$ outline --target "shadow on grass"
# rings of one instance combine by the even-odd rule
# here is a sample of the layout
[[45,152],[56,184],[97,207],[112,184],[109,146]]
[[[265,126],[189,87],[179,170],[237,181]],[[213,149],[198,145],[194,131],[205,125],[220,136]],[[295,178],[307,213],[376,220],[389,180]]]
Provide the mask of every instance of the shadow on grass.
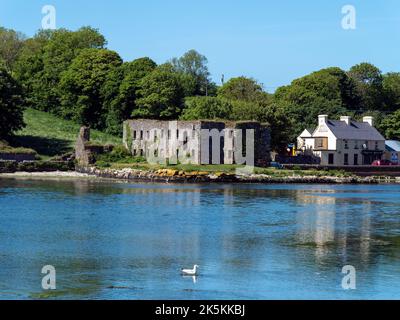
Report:
[[47,138],[35,136],[15,136],[10,143],[14,147],[21,147],[34,149],[38,154],[47,156],[51,157],[64,154],[73,150],[72,142],[68,140],[53,138]]

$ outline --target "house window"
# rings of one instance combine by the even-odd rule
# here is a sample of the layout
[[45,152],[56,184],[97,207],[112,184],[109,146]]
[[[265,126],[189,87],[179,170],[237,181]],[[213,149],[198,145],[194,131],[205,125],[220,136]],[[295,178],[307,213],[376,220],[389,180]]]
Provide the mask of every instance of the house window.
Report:
[[140,149],[140,156],[143,157],[144,153],[143,149]]
[[344,140],[344,149],[349,149],[348,142],[348,140]]
[[179,130],[176,130],[176,136],[178,140],[179,138]]
[[315,139],[316,147],[317,148],[323,148],[324,146],[324,142],[322,138],[317,138]]
[[135,148],[133,151],[133,156],[137,156],[137,150]]
[[328,156],[328,163],[329,165],[333,165],[334,163],[334,154],[332,153],[331,152]]
[[154,152],[154,157],[158,157],[158,149],[155,149]]
[[134,130],[133,133],[133,139],[136,140],[137,134],[136,130]]
[[141,130],[140,133],[140,140],[143,140],[143,130]]
[[186,130],[183,135],[184,135],[184,141],[183,142],[185,146],[188,142],[188,136]]
[[171,136],[171,132],[169,129],[167,135],[167,136],[169,140]]
[[158,141],[157,140],[157,132],[155,129],[154,134],[154,142]]
[[358,154],[354,154],[354,165],[358,165]]
[[344,154],[344,165],[349,165],[349,156],[346,152],[346,154]]

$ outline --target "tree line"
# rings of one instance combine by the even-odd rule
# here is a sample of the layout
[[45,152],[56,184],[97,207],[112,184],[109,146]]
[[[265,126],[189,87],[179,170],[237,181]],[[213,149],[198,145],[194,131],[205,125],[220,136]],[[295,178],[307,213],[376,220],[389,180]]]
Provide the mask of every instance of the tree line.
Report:
[[41,30],[31,39],[13,30],[0,28],[0,139],[23,127],[23,108],[30,107],[43,111],[114,134],[121,134],[123,121],[132,118],[171,119],[194,120],[201,119],[254,120],[270,123],[273,147],[278,150],[290,142],[306,127],[315,127],[318,114],[324,113],[335,119],[343,114],[359,118],[371,114],[376,118],[378,129],[390,139],[400,139],[400,73],[394,72],[384,74],[375,66],[369,63],[358,64],[346,71],[335,67],[320,70],[295,80],[289,85],[280,87],[272,94],[266,92],[261,84],[254,79],[245,77],[233,78],[219,86],[211,80],[206,57],[193,49],[158,66],[149,56],[126,62],[114,51],[108,49],[105,37],[95,28],[83,27],[76,31],[63,29],[53,30]]

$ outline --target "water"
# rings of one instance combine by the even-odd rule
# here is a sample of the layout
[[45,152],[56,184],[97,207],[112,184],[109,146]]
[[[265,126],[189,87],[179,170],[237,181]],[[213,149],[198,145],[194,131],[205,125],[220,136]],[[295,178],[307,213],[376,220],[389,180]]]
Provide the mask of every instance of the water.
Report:
[[[339,186],[317,185],[189,185],[133,184],[82,180],[70,181],[0,180],[0,299],[27,299],[46,298],[69,299],[400,299],[400,293],[400,185],[363,186],[353,185]],[[53,265],[57,272],[57,291],[44,291],[41,286],[43,265]],[[357,272],[357,290],[342,290],[343,265],[353,265]],[[180,267],[189,267],[199,263],[201,274],[197,279],[180,277]]]

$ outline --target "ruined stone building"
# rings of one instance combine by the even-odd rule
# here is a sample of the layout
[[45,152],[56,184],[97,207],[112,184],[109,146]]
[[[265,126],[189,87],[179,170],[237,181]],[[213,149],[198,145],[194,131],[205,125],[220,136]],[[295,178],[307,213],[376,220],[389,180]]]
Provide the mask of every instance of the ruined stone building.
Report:
[[129,120],[124,122],[123,142],[134,156],[142,156],[150,162],[177,164],[175,163],[192,164],[241,164],[262,166],[267,165],[270,160],[270,130],[267,125],[252,121],[234,122],[206,121],[170,121],[148,120]]

